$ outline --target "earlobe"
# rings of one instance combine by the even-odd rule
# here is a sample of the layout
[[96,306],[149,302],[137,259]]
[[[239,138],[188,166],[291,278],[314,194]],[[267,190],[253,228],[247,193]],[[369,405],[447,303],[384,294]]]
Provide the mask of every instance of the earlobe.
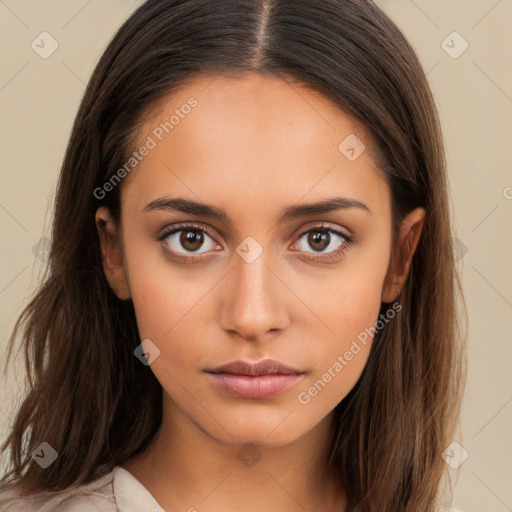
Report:
[[102,206],[96,211],[95,220],[99,236],[102,256],[103,269],[110,286],[119,299],[126,300],[131,297],[123,260],[120,238],[115,224],[107,207]]
[[390,267],[386,276],[383,288],[382,297],[382,302],[389,303],[393,302],[400,294],[406,281],[414,253],[418,245],[423,227],[425,218],[425,210],[422,208],[416,208],[405,217],[402,223],[400,231],[399,247],[397,253],[397,260]]

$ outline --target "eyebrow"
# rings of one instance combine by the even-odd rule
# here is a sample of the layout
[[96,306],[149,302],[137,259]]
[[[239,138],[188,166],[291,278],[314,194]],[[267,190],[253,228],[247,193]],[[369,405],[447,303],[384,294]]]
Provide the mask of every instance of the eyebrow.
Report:
[[[343,197],[335,197],[312,203],[307,203],[291,206],[282,210],[277,220],[278,224],[305,216],[310,216],[327,213],[339,210],[356,209],[360,209],[371,215],[373,213],[366,204],[353,198]],[[144,207],[143,212],[158,211],[178,211],[195,215],[213,218],[230,225],[231,221],[226,212],[214,206],[204,203],[182,198],[170,198],[164,197],[153,200]]]

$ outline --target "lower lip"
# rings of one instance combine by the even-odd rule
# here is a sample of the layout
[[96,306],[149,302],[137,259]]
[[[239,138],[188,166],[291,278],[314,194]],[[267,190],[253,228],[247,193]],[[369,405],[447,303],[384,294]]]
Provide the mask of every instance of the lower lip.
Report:
[[214,382],[220,387],[232,395],[241,398],[264,399],[278,394],[283,392],[291,387],[300,380],[304,376],[301,374],[270,374],[258,376],[250,376],[227,373],[209,373]]

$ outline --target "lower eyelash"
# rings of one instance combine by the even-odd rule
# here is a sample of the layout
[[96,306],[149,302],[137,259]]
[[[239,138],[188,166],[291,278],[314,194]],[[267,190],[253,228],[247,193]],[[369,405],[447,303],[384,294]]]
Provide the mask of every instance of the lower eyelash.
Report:
[[335,259],[339,257],[344,254],[347,249],[354,243],[353,239],[342,232],[338,230],[327,225],[324,225],[312,228],[300,234],[299,239],[305,235],[311,233],[333,233],[341,237],[343,241],[339,248],[329,253],[307,253],[317,255],[314,259],[320,259],[323,261]]
[[[213,235],[208,232],[204,227],[198,225],[190,224],[181,224],[168,229],[157,238],[158,242],[161,242],[174,233],[182,231],[197,231],[205,233],[213,239]],[[186,255],[178,253],[167,247],[163,245],[161,246],[165,253],[173,259],[178,260],[184,262],[191,260],[197,261],[203,257],[207,257],[206,253],[195,254]]]

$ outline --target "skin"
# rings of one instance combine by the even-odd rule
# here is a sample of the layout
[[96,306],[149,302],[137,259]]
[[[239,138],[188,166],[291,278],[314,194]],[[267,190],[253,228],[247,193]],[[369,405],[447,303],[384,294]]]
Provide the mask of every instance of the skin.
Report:
[[[138,148],[156,127],[193,96],[199,103],[144,158],[122,184],[120,226],[115,226],[105,206],[97,210],[96,221],[106,220],[106,228],[99,228],[106,277],[119,299],[133,299],[141,340],[150,339],[161,353],[149,366],[163,387],[163,423],[147,451],[124,464],[166,510],[235,511],[345,511],[346,491],[334,476],[321,477],[331,431],[332,411],[355,385],[368,359],[372,338],[307,404],[299,403],[298,394],[309,389],[350,346],[360,333],[376,324],[381,301],[392,302],[403,288],[426,215],[423,209],[414,210],[404,219],[400,231],[401,267],[391,268],[391,200],[388,185],[371,158],[371,143],[364,127],[316,92],[277,78],[251,74],[242,78],[200,77],[167,98],[148,113],[148,122],[139,130]],[[306,373],[295,386],[276,396],[263,400],[234,397],[217,387],[203,371],[236,359],[258,361],[269,356]],[[372,213],[354,207],[276,223],[282,208],[343,195],[365,203]],[[141,211],[150,202],[161,197],[181,197],[214,205],[227,213],[232,224],[205,216],[173,211]],[[166,227],[189,221],[208,229],[198,255],[175,234],[159,243],[158,236]],[[327,258],[345,244],[344,238],[332,233],[325,248],[309,244],[307,231],[324,223],[354,238],[340,257]],[[367,148],[355,161],[350,161],[337,147],[349,134],[355,134]],[[262,247],[262,254],[249,264],[236,250],[249,235]],[[250,442],[260,459],[251,466],[243,465],[240,450]],[[165,245],[196,260],[173,260],[162,250]]]

